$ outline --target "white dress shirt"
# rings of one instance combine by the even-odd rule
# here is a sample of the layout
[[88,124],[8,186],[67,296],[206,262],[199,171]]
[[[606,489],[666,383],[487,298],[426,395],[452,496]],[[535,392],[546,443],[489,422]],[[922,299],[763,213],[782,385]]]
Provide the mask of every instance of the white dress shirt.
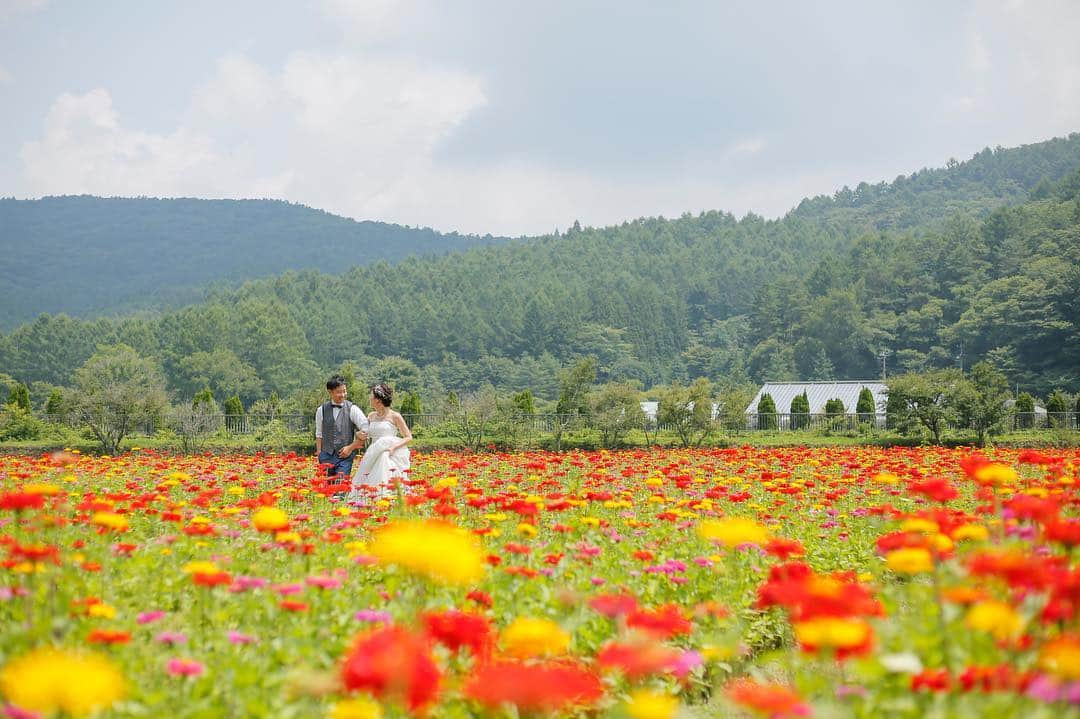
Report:
[[[356,404],[351,404],[350,409],[350,419],[358,431],[366,431],[369,423],[367,418],[361,410]],[[322,423],[323,405],[319,405],[315,413],[315,438],[322,439]],[[334,420],[336,421],[341,410],[339,407],[333,408],[334,414]]]

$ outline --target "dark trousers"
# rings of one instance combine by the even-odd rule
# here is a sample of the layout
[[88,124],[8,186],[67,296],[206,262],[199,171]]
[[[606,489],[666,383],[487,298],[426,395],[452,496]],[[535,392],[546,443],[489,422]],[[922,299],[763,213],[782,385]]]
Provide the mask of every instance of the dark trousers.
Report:
[[355,451],[346,458],[342,458],[335,452],[321,451],[318,456],[319,463],[322,465],[330,465],[327,469],[327,476],[342,476],[347,478],[351,475],[353,462],[356,453]]

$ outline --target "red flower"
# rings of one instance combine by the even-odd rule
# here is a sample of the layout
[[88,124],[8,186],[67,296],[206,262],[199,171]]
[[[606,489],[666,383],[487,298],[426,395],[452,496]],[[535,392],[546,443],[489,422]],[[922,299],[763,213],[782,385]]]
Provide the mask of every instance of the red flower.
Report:
[[87,637],[87,642],[93,644],[125,644],[131,641],[131,634],[127,631],[103,629],[93,629]]
[[467,599],[487,608],[493,607],[493,600],[490,594],[487,593],[480,590],[471,590],[466,596]]
[[948,691],[952,683],[952,679],[947,669],[927,669],[911,677],[911,691],[917,691],[924,689],[934,692]]
[[639,609],[631,612],[627,618],[627,627],[636,628],[664,638],[669,638],[674,636],[690,634],[692,630],[692,624],[686,617],[682,609],[677,604],[668,604],[651,611]]
[[17,511],[25,509],[38,509],[43,507],[44,503],[44,495],[22,492],[9,492],[0,494],[0,509]]
[[506,704],[513,704],[520,714],[534,714],[560,712],[571,706],[590,706],[603,696],[603,687],[598,677],[586,668],[574,663],[551,662],[535,664],[502,661],[482,666],[476,670],[464,687],[464,695],[491,709],[497,709]]
[[455,653],[462,647],[467,647],[476,658],[486,656],[493,644],[493,631],[490,621],[483,615],[455,610],[424,613],[421,618],[427,630],[428,635]]
[[293,600],[282,600],[279,605],[282,609],[292,612],[302,612],[308,610],[308,604],[301,601]]
[[432,656],[429,641],[426,637],[392,625],[358,637],[344,659],[342,667],[342,681],[348,690],[367,690],[378,698],[405,702],[412,711],[421,710],[437,699],[441,674]]
[[959,496],[957,491],[946,479],[940,478],[935,479],[929,479],[919,482],[914,482],[908,485],[908,490],[913,493],[925,496],[935,501],[944,503]]
[[595,657],[600,668],[620,670],[630,681],[650,675],[666,672],[676,665],[680,656],[678,651],[654,642],[641,641],[632,643],[610,642],[601,648]]
[[638,602],[633,596],[625,594],[602,594],[596,596],[589,600],[589,606],[596,611],[606,616],[613,618],[623,615],[627,615],[638,610]]
[[228,585],[232,583],[232,577],[228,572],[220,571],[219,572],[203,573],[193,573],[192,578],[195,585],[211,587],[221,585]]
[[806,554],[805,547],[798,541],[780,537],[776,537],[771,539],[766,543],[765,548],[766,552],[778,558],[782,561],[786,561],[794,556],[803,556]]
[[748,679],[741,679],[730,684],[726,691],[728,697],[737,704],[772,718],[794,716],[809,716],[811,712],[810,706],[802,701],[801,697],[790,688],[774,684],[760,684]]

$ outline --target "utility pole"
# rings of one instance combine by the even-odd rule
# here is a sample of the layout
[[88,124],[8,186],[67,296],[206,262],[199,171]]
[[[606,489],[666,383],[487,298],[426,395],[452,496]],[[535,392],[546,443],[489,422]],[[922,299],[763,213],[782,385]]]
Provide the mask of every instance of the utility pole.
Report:
[[881,361],[881,377],[883,381],[886,379],[887,375],[886,359],[891,353],[891,351],[885,348],[883,348],[879,351],[878,356]]

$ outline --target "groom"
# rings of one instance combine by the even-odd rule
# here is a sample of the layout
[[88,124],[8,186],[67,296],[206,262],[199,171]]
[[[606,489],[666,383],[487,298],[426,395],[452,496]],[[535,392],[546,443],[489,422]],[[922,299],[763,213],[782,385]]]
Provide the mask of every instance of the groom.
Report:
[[315,416],[315,427],[316,449],[320,465],[328,465],[327,476],[343,475],[347,477],[351,473],[355,449],[359,448],[367,438],[368,420],[359,407],[347,400],[347,388],[345,380],[341,375],[335,375],[326,382],[326,388],[329,395],[329,400],[316,409]]

